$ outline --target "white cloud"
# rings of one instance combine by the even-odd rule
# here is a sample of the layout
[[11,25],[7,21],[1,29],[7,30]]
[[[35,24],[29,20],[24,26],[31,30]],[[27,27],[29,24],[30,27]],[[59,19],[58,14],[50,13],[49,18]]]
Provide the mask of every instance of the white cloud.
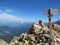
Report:
[[0,12],[5,12],[9,13],[10,12],[14,12],[15,10],[4,7],[0,7]]
[[10,14],[4,13],[2,14],[0,14],[0,23],[4,22],[3,23],[15,22],[19,22],[23,23],[23,20],[22,19]]
[[5,9],[5,12],[14,12],[14,10]]

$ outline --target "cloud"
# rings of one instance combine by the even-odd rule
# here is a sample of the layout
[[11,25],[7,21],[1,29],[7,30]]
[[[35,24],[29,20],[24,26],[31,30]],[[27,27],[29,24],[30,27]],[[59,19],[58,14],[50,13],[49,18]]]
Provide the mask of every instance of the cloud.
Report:
[[0,23],[4,22],[3,23],[15,22],[19,22],[23,23],[23,20],[22,19],[10,14],[6,13],[2,13],[1,15],[0,13]]
[[22,19],[15,16],[9,13],[11,12],[15,12],[17,10],[13,10],[8,8],[0,7],[0,23],[4,23],[15,22],[19,22],[23,23],[23,20]]
[[14,10],[5,9],[5,12],[14,12]]
[[4,7],[0,7],[0,12],[7,12],[5,13],[15,12],[15,10],[8,8]]

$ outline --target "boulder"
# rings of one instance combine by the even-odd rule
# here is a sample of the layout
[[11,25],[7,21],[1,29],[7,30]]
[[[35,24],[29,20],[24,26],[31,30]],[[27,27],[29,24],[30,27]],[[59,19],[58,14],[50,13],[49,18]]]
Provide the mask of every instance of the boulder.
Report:
[[33,23],[29,31],[30,34],[38,34],[43,32],[43,30],[49,30],[48,27],[44,25],[42,21],[41,20],[37,23]]
[[54,29],[58,31],[60,31],[60,25],[56,24],[53,24],[52,28],[53,26],[53,30]]
[[9,45],[7,42],[1,39],[0,40],[0,45]]

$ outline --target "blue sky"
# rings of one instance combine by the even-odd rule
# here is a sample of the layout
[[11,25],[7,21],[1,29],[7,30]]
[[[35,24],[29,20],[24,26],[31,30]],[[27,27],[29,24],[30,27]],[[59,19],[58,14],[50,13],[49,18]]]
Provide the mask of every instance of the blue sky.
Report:
[[[58,9],[58,12],[57,15],[55,15],[52,17],[52,21],[60,20],[60,0],[0,0],[0,14],[1,16],[0,16],[0,21],[2,18],[4,18],[3,20],[6,18],[6,19],[8,19],[7,21],[12,17],[12,19],[11,20],[17,19],[16,20],[22,20],[26,22],[35,22],[39,20],[43,20],[43,22],[48,22],[48,18],[47,18],[47,15],[44,14],[43,12],[44,12],[45,9],[53,8],[53,9]],[[10,18],[7,18],[9,16]],[[10,16],[10,15],[12,15]],[[13,18],[15,18],[13,19]],[[8,16],[7,15],[8,15]]]

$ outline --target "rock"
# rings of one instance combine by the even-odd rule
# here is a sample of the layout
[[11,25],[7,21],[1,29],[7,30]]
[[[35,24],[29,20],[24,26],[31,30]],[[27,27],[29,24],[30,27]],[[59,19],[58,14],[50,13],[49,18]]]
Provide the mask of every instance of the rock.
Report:
[[38,34],[43,32],[43,30],[47,30],[48,31],[49,30],[47,26],[45,26],[41,20],[37,23],[33,23],[29,31],[30,34]]
[[53,30],[54,29],[58,31],[60,31],[60,25],[56,24],[53,24],[52,28],[53,26]]
[[7,42],[1,39],[0,40],[0,45],[9,45]]
[[41,31],[39,30],[43,28],[37,24],[33,23],[35,24],[32,24],[31,29],[30,27],[29,33],[32,34],[36,32],[37,31]]

